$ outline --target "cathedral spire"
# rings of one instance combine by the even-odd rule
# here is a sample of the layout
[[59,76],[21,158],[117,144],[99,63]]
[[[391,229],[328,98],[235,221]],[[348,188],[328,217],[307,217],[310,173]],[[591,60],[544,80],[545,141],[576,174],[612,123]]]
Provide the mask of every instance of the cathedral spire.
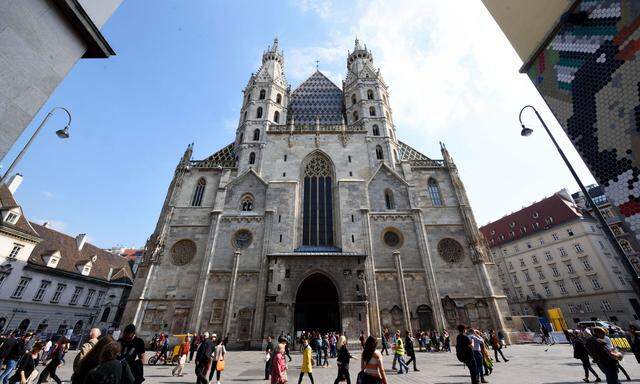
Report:
[[283,52],[279,49],[279,40],[277,36],[274,39],[273,44],[267,47],[267,51],[263,52],[262,63],[264,64],[270,61],[276,61],[282,66],[284,62]]

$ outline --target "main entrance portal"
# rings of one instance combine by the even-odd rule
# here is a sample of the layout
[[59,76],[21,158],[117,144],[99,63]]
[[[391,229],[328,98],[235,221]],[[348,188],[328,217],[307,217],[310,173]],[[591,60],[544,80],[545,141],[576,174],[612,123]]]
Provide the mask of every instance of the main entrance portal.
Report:
[[304,331],[317,331],[324,332],[341,330],[339,299],[338,293],[336,287],[330,279],[320,273],[316,273],[306,278],[299,287],[296,297],[294,318],[295,332]]

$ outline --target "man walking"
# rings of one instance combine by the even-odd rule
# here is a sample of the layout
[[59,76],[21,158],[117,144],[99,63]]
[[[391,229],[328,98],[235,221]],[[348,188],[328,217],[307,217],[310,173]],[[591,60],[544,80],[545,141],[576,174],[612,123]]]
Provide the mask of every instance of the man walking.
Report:
[[598,366],[605,374],[607,384],[620,384],[618,377],[618,363],[622,358],[622,354],[608,347],[604,339],[606,333],[604,329],[600,327],[593,327],[592,332],[593,336],[587,339],[586,343],[586,347],[589,354],[594,360]]
[[[268,336],[265,351],[265,371],[264,380],[269,380],[270,376],[271,366],[273,360],[275,347],[271,336]],[[267,357],[268,354],[268,359]]]
[[405,348],[406,354],[409,358],[410,359],[406,361],[407,366],[409,366],[409,364],[413,363],[413,368],[415,372],[419,372],[419,369],[417,368],[415,351],[414,346],[413,338],[411,336],[410,332],[406,331],[405,344]]
[[457,326],[459,333],[456,339],[456,356],[460,362],[464,363],[468,367],[472,384],[479,384],[479,370],[482,367],[477,367],[473,354],[473,340],[466,335],[466,326],[462,324]]
[[470,327],[467,331],[467,336],[472,340],[473,346],[472,345],[473,352],[473,356],[477,370],[479,374],[481,383],[488,383],[484,377],[484,358],[482,352],[484,341],[482,337],[476,335],[475,330]]
[[[396,333],[396,341],[394,355],[394,364],[396,360],[399,365],[398,374],[408,373],[408,365],[405,363],[404,358],[405,351],[404,347],[404,343],[399,330]],[[404,367],[404,372],[402,371]]]
[[208,384],[207,376],[207,372],[211,364],[211,357],[215,346],[213,342],[209,337],[209,332],[204,332],[202,341],[201,342],[196,353],[196,357],[195,372],[197,379],[196,384]]
[[381,338],[381,342],[382,346],[381,353],[386,353],[387,357],[389,355],[388,348],[388,341],[387,334],[385,333],[383,333]]

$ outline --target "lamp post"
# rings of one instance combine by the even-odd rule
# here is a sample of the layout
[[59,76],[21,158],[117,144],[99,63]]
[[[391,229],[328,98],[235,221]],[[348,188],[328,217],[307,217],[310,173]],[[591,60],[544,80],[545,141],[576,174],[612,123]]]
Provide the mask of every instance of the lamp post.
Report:
[[69,132],[69,128],[71,123],[71,115],[69,111],[65,108],[61,107],[54,107],[46,116],[32,135],[29,140],[21,150],[17,157],[13,161],[6,172],[0,179],[0,185],[2,185],[22,158],[29,147],[42,128],[43,128],[48,120],[53,114],[57,109],[62,110],[66,113],[68,117],[68,121],[66,126],[62,129],[57,130],[56,134],[59,138],[64,139],[68,138],[70,136]]
[[640,296],[640,280],[637,273],[630,262],[626,254],[618,242],[598,207],[593,200],[554,137],[537,110],[532,105],[527,105],[520,110],[519,119],[522,128],[521,135],[525,137],[529,136],[533,133],[533,129],[526,127],[522,121],[522,115],[525,109],[531,108],[551,139],[555,147],[559,153],[585,197],[588,203],[593,209],[593,213],[600,224],[604,233],[614,250],[620,258],[624,267],[632,277],[632,285],[636,294]]

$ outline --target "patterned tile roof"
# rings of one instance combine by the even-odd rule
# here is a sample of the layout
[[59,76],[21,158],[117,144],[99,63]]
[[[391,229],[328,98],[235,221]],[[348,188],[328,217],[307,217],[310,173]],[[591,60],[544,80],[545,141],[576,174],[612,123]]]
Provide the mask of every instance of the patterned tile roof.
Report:
[[316,117],[319,118],[320,125],[326,125],[341,124],[343,121],[343,94],[340,88],[319,71],[316,71],[295,90],[292,93],[288,109],[289,116],[293,116],[295,124],[307,124],[311,125],[316,123]]
[[401,141],[398,141],[399,146],[398,147],[398,155],[402,161],[421,160],[432,160],[415,149],[406,144]]
[[200,161],[191,161],[192,165],[196,167],[227,167],[227,168],[236,166],[235,151],[235,143],[233,142],[211,155],[205,159]]

